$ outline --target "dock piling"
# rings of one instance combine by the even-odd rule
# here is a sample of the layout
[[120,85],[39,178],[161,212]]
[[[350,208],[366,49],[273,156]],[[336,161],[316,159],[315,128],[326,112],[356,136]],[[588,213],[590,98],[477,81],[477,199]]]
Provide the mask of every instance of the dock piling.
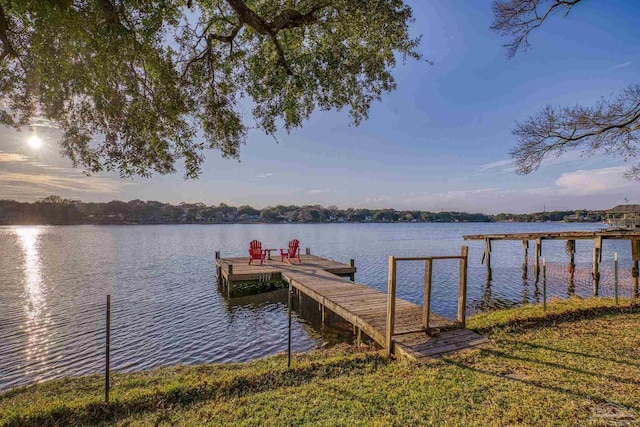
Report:
[[424,285],[423,318],[423,326],[425,330],[429,333],[430,310],[430,306],[432,283],[432,266],[433,262],[430,258],[425,261],[425,274]]
[[543,311],[547,312],[547,295],[546,274],[546,259],[544,256],[542,259],[542,264],[543,284]]
[[490,281],[492,276],[491,263],[491,239],[487,238],[485,240],[485,245],[483,257],[483,262],[485,263],[487,271],[487,281]]
[[523,277],[522,275],[523,280],[527,280],[528,268],[528,253],[529,241],[527,240],[522,240],[522,244],[524,253],[524,259],[522,267]]
[[576,242],[575,240],[569,239],[566,244],[566,251],[569,256],[569,263],[568,267],[569,277],[569,281],[568,294],[572,296],[575,292],[575,262]]
[[542,254],[542,240],[539,236],[537,239],[536,237],[535,250],[535,262],[534,267],[535,273],[535,281],[537,284],[539,280],[540,270],[540,258]]
[[600,278],[599,265],[601,261],[602,253],[602,238],[600,237],[594,238],[593,259],[592,273],[593,287],[593,295],[598,297],[599,291],[599,284]]
[[232,294],[232,287],[233,281],[232,283],[231,277],[233,273],[233,265],[231,264],[228,265],[227,285],[227,296],[230,298]]
[[387,309],[387,314],[385,336],[385,356],[390,357],[393,351],[393,339],[395,311],[396,287],[396,269],[397,265],[395,257],[389,255],[388,278]]
[[[350,274],[350,280],[353,282],[355,282],[355,272]],[[350,267],[355,268],[355,261],[354,259],[350,259]]]
[[467,246],[462,246],[461,251],[461,257],[459,263],[459,284],[458,307],[458,313],[457,317],[458,321],[464,329],[466,325],[466,300],[467,278],[468,249]]

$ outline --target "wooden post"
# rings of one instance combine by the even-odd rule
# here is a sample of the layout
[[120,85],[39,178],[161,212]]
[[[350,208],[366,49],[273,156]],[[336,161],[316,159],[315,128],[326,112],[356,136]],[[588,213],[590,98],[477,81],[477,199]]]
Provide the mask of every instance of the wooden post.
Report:
[[106,335],[105,358],[105,402],[109,404],[110,375],[110,326],[111,312],[110,308],[111,304],[111,295],[108,293],[106,303]]
[[[351,268],[355,268],[355,261],[354,259],[350,259],[350,266]],[[350,280],[353,282],[355,282],[355,273],[351,273],[350,276]]]
[[423,311],[423,327],[428,333],[429,329],[430,313],[430,305],[432,282],[432,270],[433,260],[428,258],[425,262],[424,294]]
[[232,285],[233,283],[231,279],[231,275],[233,274],[233,265],[229,263],[228,267],[227,286],[227,294],[228,298],[230,298],[232,294]]
[[356,327],[356,338],[357,344],[359,347],[362,343],[362,335],[361,328],[357,327]]
[[215,259],[220,259],[220,251],[215,251]]
[[325,326],[326,316],[325,310],[325,306],[323,304],[321,307],[321,323],[323,327]]
[[461,255],[459,271],[459,285],[458,308],[458,321],[464,328],[466,325],[466,299],[467,277],[468,251],[468,246],[462,246],[461,251]]
[[490,281],[491,279],[492,274],[491,265],[491,239],[487,238],[485,238],[485,247],[483,257],[483,262],[485,263],[487,270],[487,280]]
[[540,259],[542,252],[542,241],[541,237],[536,239],[535,250],[535,259],[534,264],[535,276],[535,280],[536,284],[539,280],[540,268]]
[[306,248],[305,249],[305,254],[307,255],[311,255],[311,251],[309,247],[308,247]]
[[524,261],[522,267],[523,274],[522,278],[526,280],[527,279],[528,271],[528,253],[529,241],[527,240],[522,240],[522,245],[524,253]]
[[566,251],[569,255],[569,260],[568,271],[571,279],[573,282],[575,270],[575,261],[576,241],[574,240],[567,240],[566,249]]
[[631,240],[632,250],[632,257],[633,261],[632,276],[634,280],[633,289],[633,298],[640,298],[639,291],[639,278],[640,274],[639,270],[640,250],[640,240]]
[[546,258],[543,257],[542,260],[543,281],[543,309],[546,313],[547,307],[547,296],[546,275]]
[[289,283],[288,298],[288,350],[287,348],[288,360],[287,367],[290,368],[291,364],[291,336],[292,314],[292,295],[293,291],[292,286],[290,281]]
[[599,264],[601,259],[602,243],[602,237],[598,237],[594,239],[593,258],[592,274],[593,286],[593,295],[598,297],[599,291],[599,279],[600,281]]
[[619,289],[618,262],[618,253],[617,250],[614,254],[614,290],[615,304],[618,305],[619,303]]
[[391,356],[393,351],[392,347],[393,343],[392,339],[393,337],[394,327],[396,288],[396,266],[397,266],[395,257],[389,255],[388,280],[387,307],[386,333],[385,348],[385,353],[387,357]]

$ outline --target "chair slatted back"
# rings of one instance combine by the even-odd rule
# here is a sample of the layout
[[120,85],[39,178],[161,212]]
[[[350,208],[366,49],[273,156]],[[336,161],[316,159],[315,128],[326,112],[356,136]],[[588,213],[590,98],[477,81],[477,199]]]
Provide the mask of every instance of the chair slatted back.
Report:
[[262,256],[262,246],[261,242],[257,240],[254,240],[250,242],[250,247],[249,252],[251,257],[255,259],[260,259]]
[[295,239],[294,239],[289,242],[288,246],[289,252],[289,257],[291,258],[295,258],[298,256],[299,246],[299,240]]

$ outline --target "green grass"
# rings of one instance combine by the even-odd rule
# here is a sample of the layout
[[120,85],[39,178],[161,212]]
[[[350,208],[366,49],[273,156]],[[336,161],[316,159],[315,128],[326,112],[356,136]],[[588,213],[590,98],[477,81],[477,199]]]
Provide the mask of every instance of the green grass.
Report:
[[377,351],[346,346],[294,356],[292,370],[286,369],[286,357],[282,355],[242,364],[223,364],[168,368],[128,374],[115,374],[112,379],[112,404],[103,404],[103,378],[96,376],[55,381],[13,390],[0,396],[0,424],[5,425],[177,425],[236,425],[259,426],[308,425],[379,425],[520,426],[543,425],[602,426],[640,425],[640,305],[625,301],[617,308],[607,299],[552,301],[546,314],[536,306],[492,312],[471,318],[468,325],[493,339],[493,346],[420,365],[408,362],[387,360]]

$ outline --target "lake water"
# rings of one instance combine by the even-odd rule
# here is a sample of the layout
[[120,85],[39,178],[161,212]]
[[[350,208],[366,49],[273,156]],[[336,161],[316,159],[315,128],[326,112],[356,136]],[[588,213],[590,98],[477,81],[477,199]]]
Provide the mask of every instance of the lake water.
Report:
[[[295,237],[313,253],[347,263],[354,257],[358,270],[356,281],[386,291],[387,256],[458,255],[463,244],[470,246],[468,311],[539,301],[539,289],[530,278],[523,281],[521,242],[493,242],[493,280],[487,284],[485,268],[480,264],[484,242],[463,242],[463,234],[602,229],[602,224],[419,224],[205,225],[21,227],[0,226],[0,390],[52,378],[101,372],[104,368],[105,295],[112,294],[112,369],[121,371],[145,369],[163,365],[243,361],[286,351],[287,323],[286,290],[227,301],[216,288],[214,252],[219,249],[223,256],[245,256],[249,240],[258,239],[267,247],[280,247]],[[432,310],[442,315],[455,318],[457,299],[457,265],[455,261],[435,262]],[[567,296],[565,242],[544,242],[543,256],[560,264],[550,264],[549,295]],[[398,272],[398,296],[421,304],[424,266],[420,263],[401,263]],[[328,338],[300,317],[293,325],[293,351],[306,351],[322,345]],[[576,258],[579,268],[575,293],[588,295],[590,283],[586,274],[591,259],[592,241],[578,241]],[[620,250],[624,268],[630,265],[629,242],[604,242],[603,282],[609,283],[607,268],[612,266],[613,250]],[[603,292],[611,292],[607,284]]]

